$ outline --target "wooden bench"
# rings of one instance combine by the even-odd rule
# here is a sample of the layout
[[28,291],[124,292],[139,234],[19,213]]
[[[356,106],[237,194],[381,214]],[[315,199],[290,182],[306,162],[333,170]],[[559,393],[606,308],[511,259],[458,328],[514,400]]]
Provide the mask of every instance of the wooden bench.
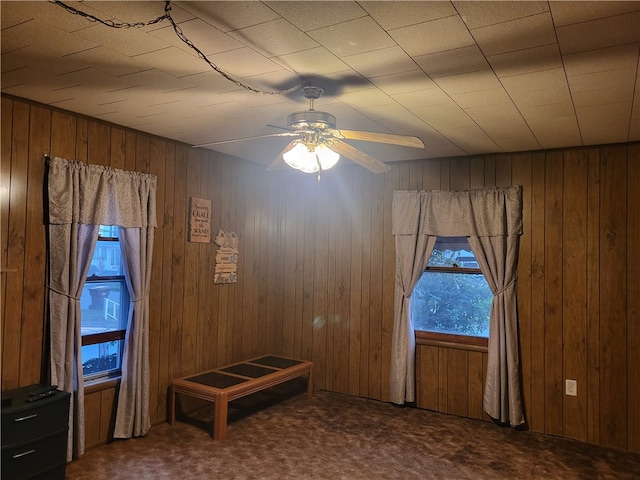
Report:
[[308,376],[307,387],[309,400],[313,394],[312,362],[273,355],[265,355],[251,359],[204,372],[173,380],[171,390],[170,424],[173,425],[175,420],[176,394],[182,394],[214,402],[213,439],[217,441],[225,439],[227,426],[228,402],[285,382],[298,377]]

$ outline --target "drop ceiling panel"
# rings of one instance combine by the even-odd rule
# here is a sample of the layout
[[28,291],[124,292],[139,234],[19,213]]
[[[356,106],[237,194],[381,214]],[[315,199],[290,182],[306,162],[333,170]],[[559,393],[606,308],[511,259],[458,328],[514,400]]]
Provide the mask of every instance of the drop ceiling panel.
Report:
[[636,1],[595,1],[583,2],[561,1],[548,2],[553,16],[555,25],[559,27],[571,24],[581,23],[600,18],[612,17],[631,12],[640,11],[640,3]]
[[571,25],[556,28],[558,43],[563,54],[568,54],[640,42],[640,11],[612,17],[608,17]]
[[543,1],[509,2],[501,1],[455,1],[454,4],[457,11],[470,29],[474,29],[491,25],[501,24],[525,17],[529,17],[549,11],[549,6],[547,2]]
[[535,15],[484,27],[480,27],[472,30],[472,34],[479,46],[486,55],[494,55],[528,49],[535,47],[555,44],[556,39],[551,14],[545,13]]
[[[229,1],[170,2],[170,12],[180,31],[216,65],[235,80],[224,79],[178,36],[167,19],[142,28],[114,29],[70,13],[49,1],[1,2],[2,92],[192,144],[273,133],[273,125],[285,126],[288,114],[310,108],[299,87],[308,84],[321,86],[326,94],[315,102],[315,108],[334,114],[341,128],[415,135],[426,143],[424,151],[362,141],[365,150],[395,160],[509,151],[520,151],[640,140],[640,67],[640,2],[481,2]],[[142,2],[69,2],[75,7],[97,17],[125,22],[149,21],[164,14],[166,1]],[[268,163],[280,152],[288,140],[267,138],[210,147],[247,160]],[[260,96],[249,88],[281,94]]]
[[378,50],[395,46],[395,42],[374,20],[369,17],[363,17],[307,32],[311,37],[337,56],[341,57]]
[[415,61],[422,69],[426,73],[432,78],[468,73],[480,70],[485,70],[489,68],[487,61],[482,51],[475,45],[415,57]]
[[511,52],[486,57],[492,68],[498,77],[504,77],[546,70],[559,69],[563,69],[563,60],[556,44],[552,44]]
[[465,24],[457,15],[400,28],[389,31],[394,40],[411,56],[418,56],[423,55],[470,46],[475,43]]
[[416,69],[416,62],[410,57],[398,46],[389,47],[362,53],[341,57],[343,61],[360,74],[366,77],[376,77],[411,71]]
[[278,56],[318,47],[318,43],[309,36],[293,26],[285,19],[279,18],[271,21],[229,32],[229,36],[235,39],[239,42],[252,48],[268,57]]
[[413,25],[456,15],[456,10],[450,1],[431,1],[427,3],[420,2],[378,1],[366,1],[358,3],[371,15],[372,18],[386,30],[391,30],[406,26]]

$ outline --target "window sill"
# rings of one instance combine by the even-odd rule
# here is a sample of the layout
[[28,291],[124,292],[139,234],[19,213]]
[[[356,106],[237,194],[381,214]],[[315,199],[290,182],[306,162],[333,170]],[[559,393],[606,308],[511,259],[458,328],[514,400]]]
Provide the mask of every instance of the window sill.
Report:
[[488,352],[488,338],[476,337],[437,333],[433,332],[415,331],[415,335],[416,345],[432,346],[452,349],[482,352]]
[[85,394],[93,393],[118,387],[120,383],[121,378],[122,377],[118,376],[103,378],[87,381],[84,383],[85,389]]

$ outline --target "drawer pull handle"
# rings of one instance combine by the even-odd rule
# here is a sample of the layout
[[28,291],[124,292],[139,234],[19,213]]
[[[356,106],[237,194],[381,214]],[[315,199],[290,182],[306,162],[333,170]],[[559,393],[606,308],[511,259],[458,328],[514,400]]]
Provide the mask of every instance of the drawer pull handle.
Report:
[[13,455],[12,459],[14,459],[20,458],[34,453],[37,451],[34,449],[17,454]]
[[37,412],[36,414],[29,415],[24,417],[21,417],[14,419],[14,422],[19,422],[32,419],[38,416]]

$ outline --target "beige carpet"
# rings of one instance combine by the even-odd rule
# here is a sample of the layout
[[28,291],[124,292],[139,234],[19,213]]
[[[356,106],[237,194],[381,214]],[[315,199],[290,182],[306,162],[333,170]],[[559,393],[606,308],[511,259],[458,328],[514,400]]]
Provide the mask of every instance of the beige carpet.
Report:
[[303,386],[292,393],[274,392],[256,395],[234,402],[230,414],[227,439],[215,443],[211,437],[210,408],[188,417],[182,416],[173,427],[166,424],[156,426],[143,438],[117,441],[90,451],[67,467],[67,480],[196,479],[257,479],[261,480],[304,479],[360,480],[400,479],[640,479],[640,456],[543,435],[501,427],[485,422],[464,419],[413,408],[402,408],[390,404],[322,391],[316,392],[312,400],[307,400]]

